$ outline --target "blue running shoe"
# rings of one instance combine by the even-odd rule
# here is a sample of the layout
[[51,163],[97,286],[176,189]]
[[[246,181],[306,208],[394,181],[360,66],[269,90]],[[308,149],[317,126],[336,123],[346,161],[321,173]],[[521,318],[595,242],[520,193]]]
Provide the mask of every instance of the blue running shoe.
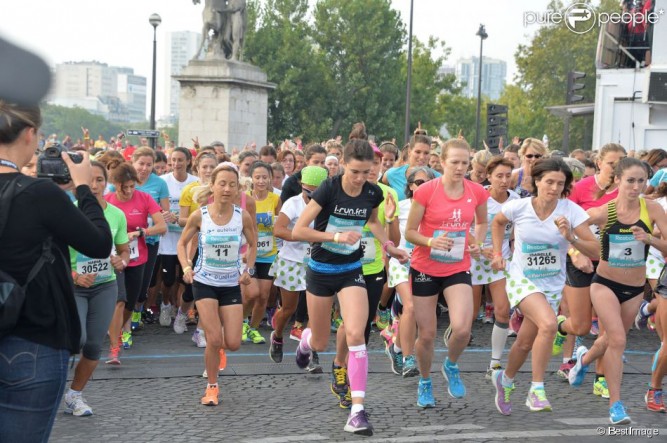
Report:
[[417,376],[420,373],[417,367],[416,360],[414,355],[409,355],[404,358],[402,374],[404,378]]
[[588,365],[583,365],[582,360],[588,350],[585,346],[580,346],[576,352],[576,362],[574,366],[569,370],[568,378],[570,385],[576,387],[580,386],[583,382],[585,376],[588,369]]
[[462,380],[460,374],[459,368],[457,364],[451,364],[447,358],[442,366],[442,371],[443,375],[448,382],[448,391],[449,395],[455,398],[461,398],[465,397],[466,393],[466,389]]
[[626,424],[631,424],[631,419],[627,412],[621,400],[615,402],[609,410],[610,414],[610,420],[611,424],[615,425]]
[[433,396],[431,378],[425,379],[419,379],[418,387],[418,391],[417,406],[424,408],[430,408],[435,406],[435,401]]

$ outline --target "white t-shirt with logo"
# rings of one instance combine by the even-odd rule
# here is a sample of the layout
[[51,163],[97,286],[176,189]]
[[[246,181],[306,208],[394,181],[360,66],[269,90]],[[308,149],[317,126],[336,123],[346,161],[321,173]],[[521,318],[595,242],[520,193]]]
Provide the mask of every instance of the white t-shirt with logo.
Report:
[[[198,180],[195,176],[188,174],[185,181],[181,182],[174,177],[173,172],[160,177],[168,184],[169,196],[170,212],[176,215],[177,219],[180,213],[180,208],[179,203],[182,191],[189,184]],[[177,243],[180,237],[183,228],[178,225],[178,221],[171,223],[167,223],[168,231],[162,237],[158,251],[159,255],[177,255]]]
[[552,292],[561,292],[566,280],[566,259],[569,243],[560,233],[553,221],[562,216],[566,218],[574,229],[588,220],[589,216],[581,207],[567,199],[560,199],[554,211],[544,221],[538,218],[532,205],[533,197],[506,202],[502,207],[501,211],[514,225],[514,236],[515,240],[513,256],[509,268],[510,277],[516,279],[527,278],[543,291]]
[[[306,263],[310,257],[310,243],[301,241],[283,241],[283,245],[278,253],[278,257],[295,262]],[[306,208],[306,204],[301,193],[288,199],[282,206],[280,212],[284,214],[289,220],[288,229],[292,231],[299,217]],[[314,228],[314,222],[311,222],[309,228]]]

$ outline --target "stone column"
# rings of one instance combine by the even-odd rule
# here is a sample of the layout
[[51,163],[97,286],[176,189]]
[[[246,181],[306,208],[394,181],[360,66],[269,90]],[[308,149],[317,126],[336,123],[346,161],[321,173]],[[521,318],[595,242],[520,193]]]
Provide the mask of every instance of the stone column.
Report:
[[245,144],[253,141],[259,146],[266,145],[267,139],[268,93],[277,86],[267,81],[267,75],[257,67],[243,62],[221,59],[207,59],[203,60],[191,60],[186,68],[174,78],[180,82],[179,125],[179,146],[191,146],[191,139],[198,137],[202,147],[215,140],[223,141],[229,153],[233,147],[243,148]]

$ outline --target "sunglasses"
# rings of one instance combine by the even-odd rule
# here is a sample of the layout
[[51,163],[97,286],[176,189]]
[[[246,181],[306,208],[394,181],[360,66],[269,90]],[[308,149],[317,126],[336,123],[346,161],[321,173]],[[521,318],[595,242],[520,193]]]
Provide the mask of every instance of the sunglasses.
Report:
[[540,154],[527,154],[523,156],[529,159],[535,158],[538,159],[542,157],[542,155]]
[[425,183],[427,181],[420,179],[416,179],[418,180],[410,181],[409,184],[414,184],[418,186],[418,187]]

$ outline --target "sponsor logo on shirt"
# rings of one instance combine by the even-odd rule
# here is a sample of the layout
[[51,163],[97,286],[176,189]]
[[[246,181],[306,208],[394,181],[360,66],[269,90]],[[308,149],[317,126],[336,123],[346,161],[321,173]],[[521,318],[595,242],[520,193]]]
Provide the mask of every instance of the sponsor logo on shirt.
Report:
[[333,212],[334,214],[339,215],[353,216],[356,217],[365,218],[367,213],[367,208],[355,208],[357,209],[350,208],[340,207],[336,205]]
[[452,212],[452,216],[448,219],[451,220],[451,223],[460,223],[461,221],[461,209],[454,209]]

